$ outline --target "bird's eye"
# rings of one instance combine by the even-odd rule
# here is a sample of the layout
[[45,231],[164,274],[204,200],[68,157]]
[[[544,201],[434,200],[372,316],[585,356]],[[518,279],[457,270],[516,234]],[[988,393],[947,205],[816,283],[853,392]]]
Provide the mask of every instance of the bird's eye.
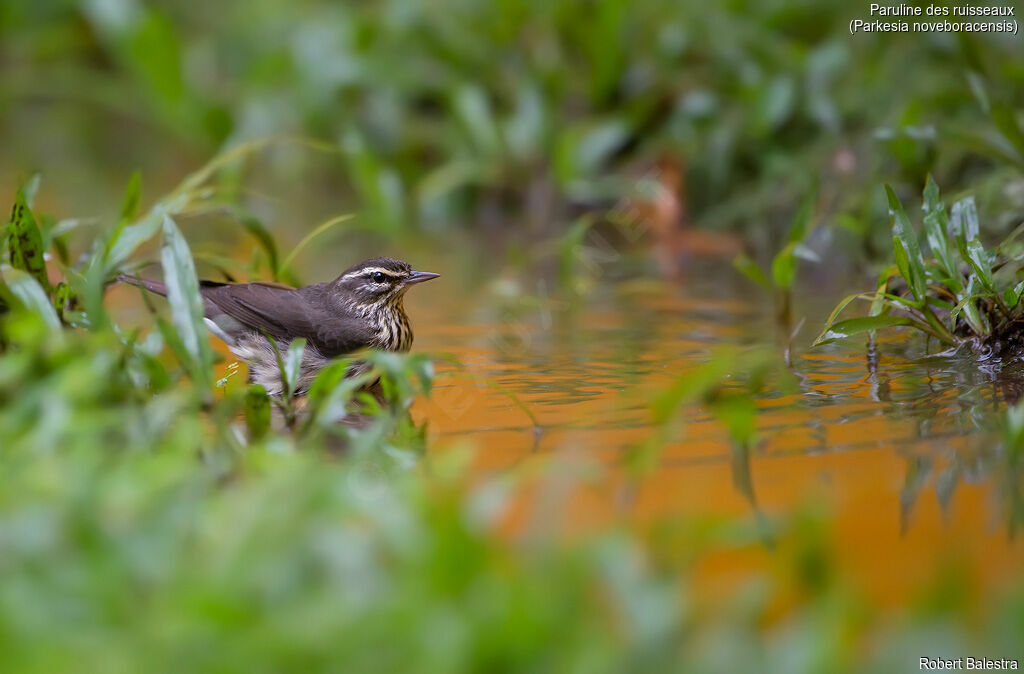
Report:
[[385,276],[382,272],[374,272],[372,276],[372,280],[377,283],[383,283],[385,280]]

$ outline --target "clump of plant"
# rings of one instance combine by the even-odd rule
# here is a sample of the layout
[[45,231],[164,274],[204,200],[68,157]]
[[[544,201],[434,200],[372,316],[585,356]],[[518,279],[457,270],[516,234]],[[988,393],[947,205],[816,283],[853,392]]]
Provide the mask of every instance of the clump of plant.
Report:
[[[895,264],[882,271],[875,293],[855,293],[842,300],[832,313],[815,346],[862,333],[874,336],[876,330],[900,326],[911,327],[935,340],[951,352],[968,347],[983,357],[1018,352],[1024,345],[1024,310],[1020,302],[1024,287],[1022,276],[1024,253],[1019,237],[1024,228],[1019,228],[994,249],[988,249],[981,243],[978,213],[972,196],[956,202],[948,212],[935,182],[929,176],[923,195],[923,232],[916,230],[891,187],[886,188],[892,226]],[[840,315],[855,299],[871,302],[868,316],[840,320]]]

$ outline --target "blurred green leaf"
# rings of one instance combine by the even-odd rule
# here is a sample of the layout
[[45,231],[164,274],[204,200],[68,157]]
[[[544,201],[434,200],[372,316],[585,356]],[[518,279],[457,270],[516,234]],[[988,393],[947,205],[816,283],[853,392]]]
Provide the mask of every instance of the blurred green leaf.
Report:
[[245,416],[246,426],[252,440],[259,440],[266,436],[270,429],[271,413],[269,396],[264,388],[259,385],[251,385],[246,389],[245,406]]
[[45,325],[53,331],[59,331],[61,327],[61,322],[47,293],[34,276],[20,269],[3,265],[0,269],[0,285],[3,290],[2,294],[8,302],[13,300],[19,302],[27,310],[42,318]]
[[127,40],[129,64],[147,86],[165,103],[176,103],[182,100],[184,93],[184,82],[182,67],[181,45],[174,25],[166,16],[154,9],[148,9],[132,30]]
[[27,204],[25,191],[19,188],[8,225],[6,236],[10,263],[12,267],[27,272],[38,282],[44,293],[48,293],[50,289],[41,234],[31,210]]
[[161,250],[161,260],[173,324],[189,357],[189,370],[200,390],[208,393],[212,385],[212,373],[213,355],[205,329],[203,303],[200,293],[194,263],[187,244],[170,215],[163,213],[163,244]]
[[733,267],[739,271],[755,283],[765,289],[770,290],[772,287],[771,283],[767,277],[757,264],[748,255],[740,253],[733,260]]

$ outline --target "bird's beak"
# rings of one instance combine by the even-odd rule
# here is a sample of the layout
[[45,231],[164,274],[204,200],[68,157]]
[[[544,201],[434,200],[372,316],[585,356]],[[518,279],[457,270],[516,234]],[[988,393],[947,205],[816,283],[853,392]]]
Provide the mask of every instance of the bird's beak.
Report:
[[416,271],[412,271],[404,283],[411,284],[419,283],[436,278],[441,275],[437,273]]

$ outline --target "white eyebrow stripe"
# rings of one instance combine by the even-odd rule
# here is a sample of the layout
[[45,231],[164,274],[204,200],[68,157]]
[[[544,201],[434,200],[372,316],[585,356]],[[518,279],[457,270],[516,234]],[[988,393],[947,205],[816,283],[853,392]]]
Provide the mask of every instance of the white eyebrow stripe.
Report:
[[393,278],[399,278],[404,274],[389,269],[378,267],[367,267],[344,275],[342,278],[345,279],[358,278],[366,276],[367,274],[380,272]]

